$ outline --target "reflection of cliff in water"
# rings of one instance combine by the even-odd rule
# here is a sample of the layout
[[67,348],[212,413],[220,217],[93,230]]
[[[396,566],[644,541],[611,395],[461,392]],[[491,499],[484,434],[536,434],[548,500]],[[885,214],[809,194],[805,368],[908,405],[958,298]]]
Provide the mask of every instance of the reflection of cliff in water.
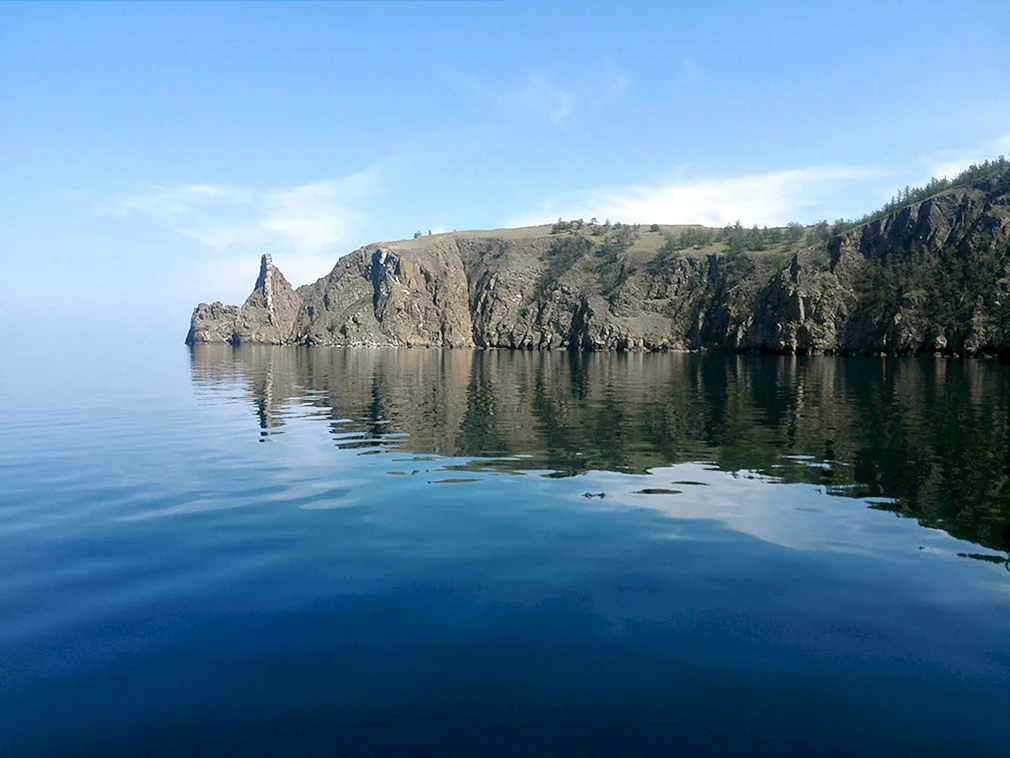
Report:
[[900,512],[991,548],[1010,550],[1010,370],[992,362],[924,358],[899,360],[738,356],[725,354],[585,354],[478,351],[323,349],[212,346],[197,346],[192,353],[193,381],[200,389],[238,384],[254,405],[264,435],[284,425],[284,416],[304,406],[327,418],[336,443],[342,447],[373,447],[472,459],[464,466],[502,470],[544,469],[570,476],[592,469],[642,471],[665,463],[708,460],[728,471],[750,470],[792,481],[820,484],[839,494],[874,498],[875,506]]

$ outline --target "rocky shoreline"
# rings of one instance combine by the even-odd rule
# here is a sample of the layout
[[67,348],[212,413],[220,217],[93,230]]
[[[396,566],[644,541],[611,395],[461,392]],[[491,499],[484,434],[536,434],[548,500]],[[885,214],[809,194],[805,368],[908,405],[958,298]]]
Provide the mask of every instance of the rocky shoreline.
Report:
[[1010,351],[1010,175],[1004,173],[954,189],[786,254],[665,252],[659,246],[666,230],[623,232],[623,246],[614,242],[618,234],[533,227],[526,229],[455,233],[366,246],[340,259],[329,275],[295,290],[266,254],[253,291],[242,306],[202,303],[194,310],[186,343],[648,351],[734,350],[744,352],[897,355],[903,354],[994,355]]

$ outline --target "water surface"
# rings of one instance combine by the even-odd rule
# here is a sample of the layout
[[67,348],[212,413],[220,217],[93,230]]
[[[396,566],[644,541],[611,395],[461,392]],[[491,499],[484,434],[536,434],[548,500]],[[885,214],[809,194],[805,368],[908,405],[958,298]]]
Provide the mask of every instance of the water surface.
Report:
[[15,356],[0,373],[0,556],[0,754],[169,755],[187,751],[258,754],[642,754],[764,752],[1002,754],[1010,718],[1010,369],[985,360],[742,357],[726,355],[582,355],[468,351],[205,347],[188,350],[115,350]]

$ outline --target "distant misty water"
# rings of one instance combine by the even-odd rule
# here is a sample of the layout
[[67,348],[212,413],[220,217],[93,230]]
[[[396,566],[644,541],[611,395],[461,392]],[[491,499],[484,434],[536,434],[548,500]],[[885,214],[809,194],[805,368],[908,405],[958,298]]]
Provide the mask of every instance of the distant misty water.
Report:
[[992,361],[660,355],[555,354],[466,351],[199,347],[158,350],[125,344],[112,349],[7,349],[0,382],[0,755],[507,755],[844,754],[1003,755],[1010,712],[1010,369]]

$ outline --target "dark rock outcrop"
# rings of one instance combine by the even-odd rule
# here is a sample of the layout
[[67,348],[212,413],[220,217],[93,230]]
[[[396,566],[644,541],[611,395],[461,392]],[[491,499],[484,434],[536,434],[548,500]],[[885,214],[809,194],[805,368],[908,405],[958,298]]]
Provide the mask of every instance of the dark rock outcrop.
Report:
[[194,311],[187,343],[498,347],[524,349],[639,350],[727,349],[801,353],[812,352],[905,353],[923,352],[992,353],[1010,349],[1010,173],[979,180],[911,205],[812,246],[760,253],[686,252],[662,254],[662,234],[597,227],[553,235],[548,227],[439,235],[407,241],[368,245],[340,259],[327,277],[294,290],[265,255],[255,289],[241,307],[202,303]]
[[299,341],[295,334],[295,324],[302,307],[301,299],[280,271],[274,266],[270,255],[263,255],[258,279],[252,292],[241,307],[224,305],[219,302],[211,304],[201,303],[194,311],[187,340],[188,344],[226,342],[234,344],[247,343],[284,345]]

